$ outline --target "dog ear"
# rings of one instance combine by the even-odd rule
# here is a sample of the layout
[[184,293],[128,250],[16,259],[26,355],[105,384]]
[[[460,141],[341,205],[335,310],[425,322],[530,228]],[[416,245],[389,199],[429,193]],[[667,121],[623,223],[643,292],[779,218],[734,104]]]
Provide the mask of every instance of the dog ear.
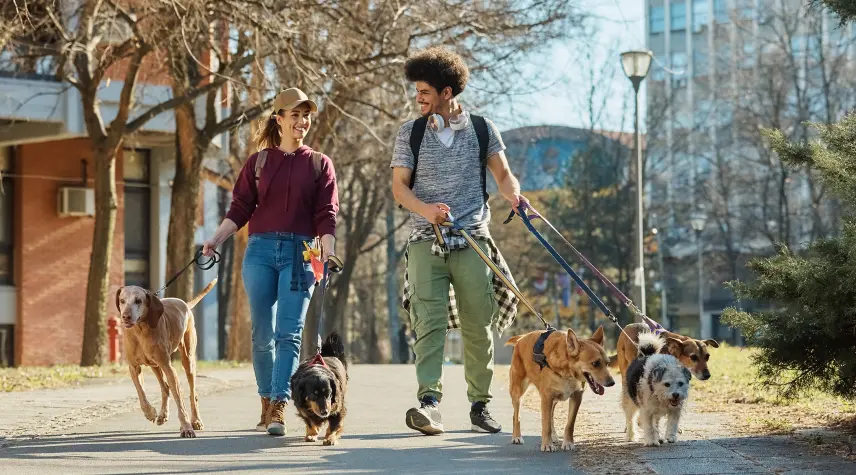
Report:
[[683,343],[678,339],[671,337],[665,337],[665,348],[669,354],[677,358],[682,354],[683,350]]
[[162,303],[158,297],[149,291],[146,291],[147,301],[146,321],[150,328],[154,328],[157,327],[158,323],[164,312],[164,308]]
[[604,331],[602,325],[598,327],[598,328],[590,338],[590,340],[598,344],[599,345],[603,346],[604,336]]
[[121,293],[124,288],[125,287],[120,287],[117,291],[115,297],[115,301],[116,307],[119,312],[121,312],[120,303],[120,297]]
[[662,381],[664,375],[666,371],[666,367],[664,366],[658,366],[653,369],[651,373],[653,381],[658,382]]
[[719,345],[717,341],[713,339],[706,339],[708,340],[703,340],[706,344],[714,348],[719,348]]
[[686,378],[688,382],[692,380],[692,374],[687,368],[682,366],[681,369],[683,374]]
[[579,353],[580,349],[580,343],[578,337],[572,329],[568,329],[567,334],[567,343],[569,352],[571,356],[575,356]]

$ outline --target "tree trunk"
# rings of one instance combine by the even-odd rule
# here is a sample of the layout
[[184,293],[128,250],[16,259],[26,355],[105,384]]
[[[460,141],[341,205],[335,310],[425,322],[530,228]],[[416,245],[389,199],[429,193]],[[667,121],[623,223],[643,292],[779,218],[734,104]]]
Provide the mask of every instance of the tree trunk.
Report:
[[[192,103],[175,108],[176,140],[175,175],[173,181],[167,242],[167,278],[170,278],[187,265],[194,256],[194,241],[197,219],[200,207],[199,196],[201,171],[197,163],[201,165],[201,147],[197,147],[197,131]],[[196,266],[190,266],[166,291],[167,296],[180,298],[188,302],[193,296],[193,276]]]
[[387,240],[386,251],[387,261],[386,270],[387,276],[386,281],[388,320],[388,329],[389,335],[391,363],[400,363],[406,361],[407,355],[403,355],[399,354],[399,334],[400,330],[399,309],[399,296],[400,290],[398,284],[398,260],[395,235],[395,214],[396,206],[394,201],[390,199],[387,205],[386,216],[386,224]]
[[231,291],[230,320],[228,332],[228,344],[226,354],[227,360],[242,361],[250,361],[252,357],[250,312],[248,298],[244,288],[241,276],[243,259],[245,254],[248,240],[248,230],[246,226],[234,234],[233,239],[232,287]]
[[96,203],[95,218],[95,225],[87,285],[81,365],[86,366],[100,365],[105,363],[106,338],[107,334],[106,324],[107,298],[109,290],[109,279],[117,209],[116,171],[115,152],[120,145],[111,146],[105,141],[95,146],[95,199]]

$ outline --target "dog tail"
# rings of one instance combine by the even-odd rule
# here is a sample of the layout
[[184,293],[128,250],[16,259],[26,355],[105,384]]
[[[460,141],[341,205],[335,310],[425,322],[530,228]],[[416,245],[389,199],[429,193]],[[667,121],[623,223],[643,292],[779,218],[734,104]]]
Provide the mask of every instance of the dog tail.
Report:
[[321,346],[321,356],[326,357],[334,357],[340,360],[343,364],[347,364],[346,360],[344,343],[337,332],[331,332]]
[[522,337],[522,335],[516,335],[518,336],[513,336],[507,340],[508,341],[504,344],[507,346],[515,346],[517,343]]
[[211,291],[216,284],[218,279],[214,278],[201,292],[188,302],[188,308],[192,309]]
[[653,355],[659,352],[664,345],[663,339],[653,333],[645,331],[639,333],[638,342],[638,351],[640,355],[645,357]]
[[617,368],[618,366],[617,354],[609,356],[609,358],[608,367],[613,368]]

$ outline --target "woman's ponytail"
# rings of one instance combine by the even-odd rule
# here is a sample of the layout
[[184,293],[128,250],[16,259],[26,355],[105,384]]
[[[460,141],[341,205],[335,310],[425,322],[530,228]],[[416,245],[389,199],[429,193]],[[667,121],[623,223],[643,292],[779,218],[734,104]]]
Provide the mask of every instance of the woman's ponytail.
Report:
[[269,116],[263,128],[258,128],[254,140],[258,149],[271,148],[277,148],[281,143],[281,130],[274,116]]

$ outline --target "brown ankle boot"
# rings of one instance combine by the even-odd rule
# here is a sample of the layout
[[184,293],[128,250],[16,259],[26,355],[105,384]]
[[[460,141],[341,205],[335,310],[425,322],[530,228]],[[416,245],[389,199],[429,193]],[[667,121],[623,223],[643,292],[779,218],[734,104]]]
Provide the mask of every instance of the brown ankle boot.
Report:
[[284,418],[284,413],[286,405],[285,401],[272,400],[269,406],[267,431],[270,435],[283,436],[286,432],[286,428]]
[[270,399],[266,397],[261,397],[262,410],[260,420],[256,427],[256,431],[263,432],[267,431],[268,420],[269,422],[268,415],[270,403]]

